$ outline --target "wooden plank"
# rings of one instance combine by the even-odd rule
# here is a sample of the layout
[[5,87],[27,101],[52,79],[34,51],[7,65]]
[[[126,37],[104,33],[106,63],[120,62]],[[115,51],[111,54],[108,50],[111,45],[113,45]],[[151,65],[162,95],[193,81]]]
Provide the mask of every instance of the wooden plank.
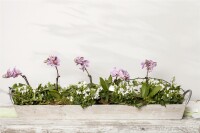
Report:
[[64,133],[68,132],[72,133],[83,132],[87,132],[94,133],[92,132],[110,133],[114,133],[118,132],[125,133],[199,133],[200,121],[191,119],[175,120],[34,120],[28,119],[30,120],[18,119],[0,119],[0,132],[3,133],[28,133]]

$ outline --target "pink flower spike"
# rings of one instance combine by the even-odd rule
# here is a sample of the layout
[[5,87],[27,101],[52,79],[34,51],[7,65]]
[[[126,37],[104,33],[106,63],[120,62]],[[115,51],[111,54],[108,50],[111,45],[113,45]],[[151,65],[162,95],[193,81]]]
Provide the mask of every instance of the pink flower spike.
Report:
[[74,59],[74,63],[75,61],[76,65],[80,65],[80,69],[84,71],[85,71],[88,66],[89,68],[89,61],[85,59],[83,58],[85,57],[77,57]]
[[153,60],[147,60],[146,58],[145,62],[143,62],[141,63],[142,67],[142,69],[146,67],[147,71],[151,72],[153,69],[153,68],[157,66],[157,62],[151,61]]
[[17,77],[22,74],[21,71],[15,68],[13,70],[13,78]]
[[111,76],[114,77],[118,77],[119,75],[119,71],[115,66],[110,73]]
[[124,80],[126,80],[126,81],[130,79],[130,75],[129,74],[126,70],[120,69],[119,72],[119,77]]
[[22,75],[21,71],[15,68],[11,71],[9,68],[7,71],[8,72],[1,77],[6,78],[11,78],[11,77],[15,78],[19,76],[20,75]]
[[119,79],[125,80],[129,80],[130,79],[130,75],[129,74],[126,70],[120,69],[118,70],[115,66],[112,71],[110,73],[112,77],[121,78]]
[[55,66],[55,67],[60,65],[60,59],[56,56],[49,56],[49,58],[48,58],[43,62],[46,63],[48,64],[46,65],[54,66]]

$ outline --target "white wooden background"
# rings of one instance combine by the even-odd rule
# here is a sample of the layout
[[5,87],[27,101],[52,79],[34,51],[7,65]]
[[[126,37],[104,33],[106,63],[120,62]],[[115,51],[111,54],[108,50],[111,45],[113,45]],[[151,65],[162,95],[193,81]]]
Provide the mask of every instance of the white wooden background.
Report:
[[[175,75],[178,83],[185,89],[192,89],[194,93],[192,98],[193,100],[200,99],[200,90],[199,86],[200,74],[200,17],[200,2],[197,0],[0,0],[0,76],[8,69],[15,66],[21,69],[29,78],[31,85],[36,86],[40,83],[55,82],[55,70],[45,65],[43,61],[49,54],[57,54],[61,59],[61,65],[59,68],[61,75],[60,83],[63,87],[70,83],[74,83],[80,80],[88,80],[86,74],[81,72],[75,65],[73,61],[74,57],[81,55],[84,56],[91,61],[91,66],[88,70],[92,73],[95,82],[98,82],[98,77],[103,76],[105,77],[109,75],[109,71],[115,66],[121,68],[127,69],[130,73],[132,77],[145,76],[145,71],[141,70],[140,63],[145,59],[152,59],[158,62],[158,66],[150,76],[163,78],[169,81]],[[8,80],[0,78],[0,88],[7,92],[8,86],[16,82],[23,82],[21,78]],[[0,105],[10,104],[10,102],[7,95],[0,91]]]

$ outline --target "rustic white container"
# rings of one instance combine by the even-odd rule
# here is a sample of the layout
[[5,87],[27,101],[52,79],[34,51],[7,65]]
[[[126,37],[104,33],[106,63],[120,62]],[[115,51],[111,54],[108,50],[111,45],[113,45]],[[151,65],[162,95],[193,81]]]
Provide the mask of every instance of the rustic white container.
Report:
[[[55,119],[68,120],[87,119],[104,120],[115,119],[115,120],[119,119],[119,120],[148,119],[155,119],[159,120],[166,119],[182,119],[185,109],[186,106],[191,98],[192,92],[191,90],[188,90],[183,93],[184,97],[185,97],[185,102],[182,104],[169,104],[165,106],[162,106],[158,104],[151,104],[143,107],[139,109],[135,107],[126,105],[96,105],[90,106],[84,109],[79,105],[14,105],[16,112],[17,112],[18,118],[27,119]],[[187,93],[189,94],[187,98],[185,96]],[[12,96],[11,98],[12,102],[13,102]]]
[[171,104],[169,105],[164,106],[158,105],[149,105],[145,106],[140,109],[139,109],[135,107],[124,105],[94,105],[84,109],[79,105],[25,105],[21,106],[17,105],[14,106],[16,111],[19,118],[26,119],[56,119],[67,120],[88,119],[103,120],[108,119],[106,120],[113,119],[125,120],[140,119],[182,119],[185,108],[185,104]]

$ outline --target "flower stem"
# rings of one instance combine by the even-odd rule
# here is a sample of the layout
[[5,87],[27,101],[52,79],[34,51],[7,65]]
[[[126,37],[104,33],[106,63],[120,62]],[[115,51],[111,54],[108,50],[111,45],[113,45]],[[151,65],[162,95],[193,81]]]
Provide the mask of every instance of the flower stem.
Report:
[[58,92],[58,80],[60,76],[58,70],[57,66],[55,66],[57,74],[56,81],[56,89]]
[[146,77],[148,78],[149,69],[148,71],[147,69]]
[[92,81],[92,77],[89,73],[87,69],[85,67],[85,70],[87,73],[90,80],[90,84],[92,85],[93,84]]
[[148,73],[149,75],[149,70],[147,70],[146,77],[145,77],[147,85],[149,80]]
[[23,77],[25,81],[28,86],[30,86],[30,85],[26,76],[25,75],[21,75],[22,77],[22,79]]

